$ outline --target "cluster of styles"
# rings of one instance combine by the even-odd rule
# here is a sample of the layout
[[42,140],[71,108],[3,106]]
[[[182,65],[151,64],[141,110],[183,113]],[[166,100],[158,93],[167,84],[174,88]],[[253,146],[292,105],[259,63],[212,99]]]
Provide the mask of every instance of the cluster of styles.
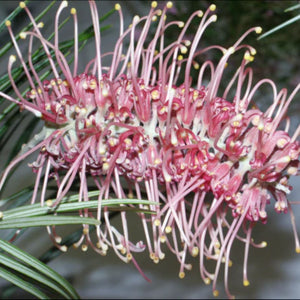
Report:
[[[245,254],[243,276],[244,286],[249,285],[247,274],[247,259],[250,245],[265,248],[266,242],[256,244],[250,236],[256,222],[267,223],[267,207],[270,202],[278,213],[292,211],[287,196],[291,189],[288,182],[290,176],[298,173],[300,147],[298,142],[299,126],[293,135],[288,135],[289,123],[286,112],[300,85],[288,96],[286,88],[278,91],[274,83],[267,78],[253,84],[253,70],[248,66],[256,52],[254,48],[241,42],[248,34],[262,32],[260,27],[251,28],[230,48],[214,45],[201,49],[199,42],[206,28],[217,19],[213,3],[206,12],[196,11],[185,21],[167,21],[166,13],[173,6],[170,1],[160,10],[154,1],[147,16],[135,16],[130,26],[125,28],[120,4],[114,6],[120,17],[120,33],[111,52],[102,53],[98,10],[95,2],[89,2],[94,32],[95,53],[83,72],[78,72],[78,22],[76,9],[71,9],[74,21],[74,61],[71,67],[59,49],[59,20],[62,12],[69,4],[63,0],[58,8],[54,23],[55,34],[53,44],[41,34],[42,23],[37,24],[24,2],[19,3],[33,23],[33,30],[20,33],[21,40],[28,41],[28,53],[23,55],[8,20],[6,24],[17,54],[11,55],[8,64],[8,72],[16,97],[0,92],[0,96],[33,113],[44,121],[44,128],[35,144],[28,147],[9,165],[2,176],[0,190],[12,168],[34,152],[38,152],[37,160],[31,165],[36,177],[32,203],[40,201],[41,205],[46,205],[47,186],[51,180],[57,184],[56,206],[68,194],[75,179],[80,182],[79,201],[89,201],[88,192],[92,183],[99,192],[97,213],[85,209],[81,215],[103,219],[95,232],[96,242],[92,242],[88,226],[84,224],[82,238],[74,245],[85,250],[89,246],[104,256],[110,246],[124,262],[132,261],[142,273],[132,253],[147,250],[155,264],[164,258],[167,248],[176,256],[180,264],[179,277],[183,279],[186,270],[191,270],[193,257],[198,257],[201,277],[206,284],[212,283],[214,296],[219,295],[215,285],[223,264],[226,293],[231,297],[228,287],[228,269],[232,264],[230,253],[233,242],[238,239],[244,246]],[[131,235],[127,220],[132,214],[121,211],[121,228],[112,225],[109,211],[101,205],[101,200],[115,198],[123,199],[128,197],[156,202],[149,207],[155,214],[137,213],[146,240],[137,242]],[[47,56],[52,78],[42,81],[32,62],[31,50],[34,42],[39,42]],[[262,84],[270,84],[274,101],[264,113],[255,106],[252,99]],[[228,59],[236,52],[243,53],[241,61],[224,92],[219,93]],[[13,80],[12,67],[18,59],[28,78],[26,96]],[[209,60],[199,63],[204,54],[214,48],[223,54],[217,64]],[[185,38],[194,19],[199,20],[199,26],[192,39]],[[177,39],[170,43],[165,42],[168,30],[178,31]],[[48,228],[51,239],[62,250],[66,250],[55,233]],[[204,260],[215,261],[214,269],[210,271]],[[297,253],[300,249],[295,225],[293,221]],[[191,69],[198,70],[196,78],[191,79]],[[104,65],[103,58],[111,57],[109,65]],[[151,29],[156,30],[149,40]]]

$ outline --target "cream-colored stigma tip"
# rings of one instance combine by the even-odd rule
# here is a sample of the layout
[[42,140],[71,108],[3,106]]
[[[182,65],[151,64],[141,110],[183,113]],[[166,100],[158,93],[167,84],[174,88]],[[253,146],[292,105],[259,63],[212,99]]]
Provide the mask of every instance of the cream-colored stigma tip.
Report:
[[216,5],[215,4],[211,4],[209,8],[211,12],[212,11],[215,11],[216,9]]
[[49,207],[52,206],[53,202],[53,201],[50,199],[45,202],[47,204],[45,205]]
[[262,243],[261,241],[261,245],[263,248],[267,247],[267,243],[268,242],[264,241]]
[[217,20],[217,16],[215,13],[214,16],[213,14],[211,18],[212,22],[216,22]]
[[118,3],[116,3],[115,6],[115,10],[117,10],[117,11],[121,9],[121,5]]
[[256,27],[255,30],[256,33],[259,34],[262,32],[262,27]]
[[204,14],[202,10],[200,10],[197,15],[200,19]]
[[16,60],[16,56],[14,55],[10,55],[9,60],[9,61],[12,65]]
[[156,226],[159,226],[161,223],[159,219],[156,219],[154,222],[155,227]]
[[55,239],[56,243],[61,243],[62,239],[62,237],[58,236],[56,236]]
[[183,28],[185,24],[184,22],[180,21],[178,24],[179,29],[180,28]]
[[167,226],[165,229],[165,231],[167,234],[171,232],[172,230],[171,226]]
[[185,277],[185,273],[183,272],[179,272],[179,278],[182,279]]
[[157,6],[157,1],[153,1],[151,4],[152,9],[153,8],[156,8]]
[[244,279],[243,284],[245,287],[250,285],[250,284],[249,280],[245,280]]
[[133,19],[133,23],[136,23],[140,21],[140,17],[137,15],[135,15]]
[[229,54],[233,54],[235,52],[235,48],[232,46],[233,47],[229,47],[227,51],[228,51]]
[[255,55],[256,55],[257,52],[256,49],[252,48],[250,52],[252,53],[250,54],[254,56]]
[[88,250],[88,246],[85,244],[84,243],[81,247],[81,249],[84,253],[85,252]]
[[61,6],[65,8],[68,7],[68,1],[64,0],[61,5],[63,5]]
[[173,2],[169,1],[169,3],[168,1],[166,7],[169,9],[173,7]]
[[71,8],[70,13],[73,15],[75,15],[77,12],[76,8]]
[[180,50],[182,54],[186,54],[188,50],[186,46],[182,46],[181,45]]
[[197,247],[193,247],[192,252],[192,256],[195,257],[199,254],[199,248]]
[[[300,251],[300,247],[298,245],[295,249],[296,253],[298,253],[299,255]],[[3,215],[3,214],[2,213],[2,215]],[[1,215],[0,214],[0,216],[1,216]]]
[[25,1],[24,3],[23,1],[19,3],[19,5],[21,8],[25,8],[26,6]]
[[152,18],[153,23],[154,22],[157,21],[157,16],[155,14]]
[[26,33],[22,32],[19,34],[20,39],[26,39],[26,35],[27,37]]
[[9,27],[11,26],[11,21],[10,20],[6,20],[5,23],[6,26]]
[[68,247],[64,245],[60,247],[60,250],[63,252],[67,252],[68,248]]
[[216,297],[219,295],[219,291],[218,290],[214,290],[213,292],[213,296]]

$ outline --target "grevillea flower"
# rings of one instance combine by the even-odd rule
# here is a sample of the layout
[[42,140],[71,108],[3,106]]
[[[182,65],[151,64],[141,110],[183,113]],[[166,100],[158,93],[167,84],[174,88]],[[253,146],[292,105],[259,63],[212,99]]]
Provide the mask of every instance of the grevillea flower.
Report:
[[[235,239],[244,243],[243,283],[248,286],[247,263],[249,246],[266,247],[266,241],[256,244],[250,235],[257,222],[267,223],[267,205],[272,205],[278,213],[292,211],[287,196],[291,189],[288,182],[290,176],[298,173],[300,147],[298,142],[299,126],[292,136],[288,135],[289,124],[286,114],[290,103],[300,88],[300,83],[288,97],[286,88],[279,91],[271,80],[263,79],[255,83],[252,69],[248,66],[256,53],[254,48],[241,42],[252,32],[261,33],[261,27],[251,28],[228,49],[216,44],[202,49],[200,41],[207,27],[217,20],[213,3],[206,12],[196,11],[185,21],[167,21],[167,12],[172,6],[171,1],[161,10],[154,1],[147,16],[135,16],[129,28],[125,29],[120,4],[115,5],[120,17],[120,34],[111,52],[102,53],[98,12],[95,2],[89,1],[92,22],[94,27],[95,56],[90,61],[83,72],[78,72],[78,22],[76,9],[70,9],[74,19],[74,62],[71,67],[59,49],[59,26],[61,13],[69,4],[64,0],[58,8],[54,22],[54,43],[47,41],[25,4],[20,2],[34,26],[32,31],[22,32],[19,37],[28,42],[28,53],[23,55],[8,20],[6,24],[17,54],[11,55],[8,64],[8,72],[16,97],[0,92],[0,96],[33,113],[44,121],[44,128],[37,138],[6,168],[1,181],[1,189],[12,167],[36,151],[37,159],[31,166],[36,175],[32,204],[40,200],[41,205],[59,205],[63,197],[70,193],[70,189],[76,178],[80,182],[79,201],[89,201],[88,192],[92,182],[99,191],[97,214],[86,209],[80,214],[105,220],[96,229],[96,243],[91,239],[88,225],[84,225],[82,236],[75,246],[85,249],[88,245],[104,256],[110,246],[124,262],[133,261],[139,270],[132,253],[147,250],[155,264],[164,258],[166,248],[179,260],[179,277],[183,278],[192,265],[193,257],[198,257],[201,277],[207,285],[212,281],[214,296],[219,295],[215,285],[223,263],[226,293],[231,297],[228,287],[228,268],[232,265],[231,248]],[[147,200],[158,203],[149,207],[157,213],[149,216],[138,212],[145,235],[145,241],[135,242],[128,227],[126,211],[120,212],[121,228],[114,227],[110,222],[109,211],[101,206],[102,199],[128,197]],[[41,81],[32,61],[33,42],[38,42],[47,56],[52,78]],[[254,106],[253,98],[263,84],[271,85],[273,102],[264,113]],[[236,53],[243,53],[241,61],[224,91],[219,88],[224,81],[224,70],[230,57]],[[12,77],[12,66],[18,59],[28,78],[25,96]],[[57,181],[56,203],[49,204],[45,199],[49,181]],[[218,62],[202,59],[204,53],[212,50],[220,51],[222,55]],[[167,43],[165,38],[170,30],[179,32],[175,41]],[[48,228],[50,236],[58,248],[65,250],[58,237]],[[192,39],[185,38],[191,36],[190,27],[192,20],[200,23]],[[211,273],[206,266],[205,258],[215,262],[215,268]],[[292,217],[297,253],[300,249],[295,224]],[[192,68],[199,70],[196,78],[191,78]],[[110,58],[109,64],[104,64],[104,59]],[[153,27],[154,35],[149,39]]]

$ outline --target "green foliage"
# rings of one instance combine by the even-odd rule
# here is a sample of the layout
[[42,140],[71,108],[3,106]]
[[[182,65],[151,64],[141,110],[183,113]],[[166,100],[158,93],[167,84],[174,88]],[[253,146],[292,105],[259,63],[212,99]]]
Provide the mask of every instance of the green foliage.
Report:
[[[275,27],[261,35],[258,39],[259,40],[268,36],[273,33],[278,31],[279,30],[284,28],[289,25],[290,25],[299,20],[300,20],[300,14],[299,14],[294,17],[290,19]],[[298,9],[300,9],[300,4],[296,5],[295,5],[286,9],[285,12],[289,12]]]
[[[79,296],[69,282],[53,270],[39,260],[11,244],[3,240],[0,240],[0,250],[1,248],[0,257],[0,276],[30,293],[35,296],[41,299],[49,298],[35,286],[40,283],[56,292],[61,297],[68,299],[78,299]],[[23,279],[19,274],[25,276],[26,280]]]

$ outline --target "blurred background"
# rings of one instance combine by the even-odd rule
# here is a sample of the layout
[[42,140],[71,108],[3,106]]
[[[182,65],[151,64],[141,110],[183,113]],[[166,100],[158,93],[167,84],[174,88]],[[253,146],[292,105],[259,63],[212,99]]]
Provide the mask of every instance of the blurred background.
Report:
[[[196,258],[193,264],[193,270],[182,280],[178,278],[179,265],[171,253],[157,265],[150,260],[147,253],[136,256],[138,262],[147,276],[151,279],[151,284],[145,281],[132,264],[128,265],[121,262],[111,250],[105,258],[90,250],[84,252],[70,248],[67,253],[61,255],[48,264],[70,281],[83,298],[180,298],[184,299],[199,298],[213,298],[211,286],[207,286],[201,281]],[[268,247],[264,249],[250,248],[249,263],[248,263],[250,286],[244,288],[242,278],[243,248],[241,243],[236,242],[232,251],[233,263],[229,277],[229,284],[231,291],[237,298],[266,299],[287,299],[300,297],[300,256],[295,253],[294,239],[289,215],[278,215],[272,211],[272,204],[269,208],[269,219],[266,225],[259,224],[254,228],[253,236],[256,242],[267,241]],[[208,45],[219,44],[228,48],[250,27],[261,26],[265,32],[286,21],[300,13],[300,9],[289,12],[283,12],[287,8],[300,3],[297,1],[241,1],[237,0],[207,1],[174,1],[174,6],[168,17],[185,21],[192,12],[198,9],[205,9],[212,3],[217,4],[218,21],[208,28],[201,42]],[[298,21],[265,38],[258,41],[255,33],[248,36],[245,42],[255,47],[257,51],[255,59],[251,66],[254,70],[256,81],[265,77],[274,80],[279,90],[285,86],[290,92],[300,81],[300,22]],[[51,243],[45,229],[31,229],[15,243],[21,248],[38,257],[50,247]],[[120,1],[124,13],[125,27],[129,25],[132,17],[137,14],[141,16],[148,12],[151,1]],[[110,51],[119,33],[119,15],[115,13],[103,23],[113,26],[102,34],[102,52]],[[69,4],[77,8],[79,19],[79,33],[92,24],[87,1],[74,1]],[[0,22],[18,6],[19,1],[0,1]],[[298,94],[291,106],[292,127],[295,128],[299,122],[300,95]],[[53,30],[53,18],[59,3],[42,19],[45,24],[43,32],[50,34]],[[81,69],[93,57],[94,46],[92,42],[80,55]],[[22,178],[16,179],[20,188],[32,182],[31,170],[25,166],[22,170]],[[20,14],[13,22],[13,28],[16,33],[29,22],[25,14]],[[112,9],[117,1],[97,1],[100,16]],[[299,178],[293,178],[290,183],[295,187],[288,200],[299,201],[300,187]],[[31,1],[28,5],[35,16],[47,5],[48,1]],[[266,89],[265,94],[261,95],[260,106],[269,105],[268,93],[271,89]],[[6,72],[7,60],[0,59],[0,76]],[[300,228],[300,208],[294,205],[297,227]],[[8,33],[0,33],[0,48],[9,38]],[[140,232],[132,219],[131,235],[139,236]],[[72,26],[60,37],[68,39],[73,37]],[[222,275],[218,283],[221,298],[226,297],[223,288]],[[7,155],[10,145],[1,145],[2,155]],[[21,291],[14,294],[11,298],[29,297]],[[6,283],[0,279],[0,296],[5,297],[1,292]],[[160,1],[158,5],[163,5],[166,1]],[[174,40],[171,33],[170,40]],[[0,163],[1,171],[3,167]]]

